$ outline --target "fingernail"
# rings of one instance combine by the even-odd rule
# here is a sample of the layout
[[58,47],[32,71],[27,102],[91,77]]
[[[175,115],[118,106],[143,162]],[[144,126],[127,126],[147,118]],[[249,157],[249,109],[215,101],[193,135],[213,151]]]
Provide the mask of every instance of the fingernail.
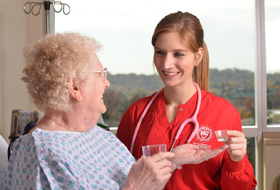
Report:
[[178,170],[182,169],[182,167],[180,164],[178,167],[177,165],[177,169],[180,169]]

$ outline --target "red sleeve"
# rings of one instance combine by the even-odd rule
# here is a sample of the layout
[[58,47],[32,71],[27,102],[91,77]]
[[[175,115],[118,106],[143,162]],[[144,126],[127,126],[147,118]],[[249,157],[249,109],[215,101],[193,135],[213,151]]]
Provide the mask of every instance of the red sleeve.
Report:
[[[252,166],[248,159],[246,154],[242,160],[238,162],[233,162],[230,158],[228,154],[229,153],[225,153],[225,157],[224,158],[225,162],[223,165],[221,173],[221,182],[220,180],[221,189],[233,190],[238,189],[242,190],[244,189],[249,190],[254,189],[257,184],[257,182],[254,175],[254,171]],[[236,120],[232,129],[242,131],[241,126],[241,120],[239,116]]]
[[221,189],[233,190],[238,189],[244,189],[249,190],[254,189],[257,184],[257,182],[254,176],[254,172],[251,164],[247,158],[248,157],[245,157],[239,162],[243,162],[244,164],[244,169],[240,171],[236,172],[230,171],[229,167],[227,162],[231,162],[229,161],[227,161],[222,169],[221,184]]

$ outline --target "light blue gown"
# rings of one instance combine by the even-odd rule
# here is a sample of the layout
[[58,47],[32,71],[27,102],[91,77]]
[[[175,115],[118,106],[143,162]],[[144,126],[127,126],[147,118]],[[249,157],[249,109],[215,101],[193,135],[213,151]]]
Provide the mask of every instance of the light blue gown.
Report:
[[132,165],[135,161],[133,157],[124,145],[117,139],[115,135],[95,125],[92,129],[86,132],[70,132],[48,131],[39,129],[35,129],[32,134],[25,135],[16,140],[13,146],[13,151],[9,162],[4,181],[4,189],[14,190],[15,189],[73,189],[77,190],[90,189],[120,189],[124,186],[126,178]]

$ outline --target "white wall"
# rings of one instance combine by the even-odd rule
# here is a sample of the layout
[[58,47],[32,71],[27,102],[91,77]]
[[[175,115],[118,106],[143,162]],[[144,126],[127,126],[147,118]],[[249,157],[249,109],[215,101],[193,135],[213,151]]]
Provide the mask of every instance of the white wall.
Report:
[[8,143],[8,137],[10,133],[11,115],[11,111],[14,109],[26,109],[33,112],[36,109],[30,101],[25,84],[20,79],[22,76],[22,71],[24,64],[22,53],[23,48],[34,42],[34,41],[43,37],[44,33],[44,13],[43,7],[39,16],[28,15],[23,12],[23,4],[29,0],[0,0],[0,133]]

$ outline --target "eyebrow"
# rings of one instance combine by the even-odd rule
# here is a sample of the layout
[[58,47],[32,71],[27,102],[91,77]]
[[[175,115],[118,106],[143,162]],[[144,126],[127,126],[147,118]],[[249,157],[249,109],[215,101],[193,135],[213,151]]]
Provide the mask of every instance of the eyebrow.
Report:
[[[188,50],[184,49],[176,49],[171,51],[181,51],[190,52]],[[161,48],[155,47],[153,48],[156,50],[163,50]]]

